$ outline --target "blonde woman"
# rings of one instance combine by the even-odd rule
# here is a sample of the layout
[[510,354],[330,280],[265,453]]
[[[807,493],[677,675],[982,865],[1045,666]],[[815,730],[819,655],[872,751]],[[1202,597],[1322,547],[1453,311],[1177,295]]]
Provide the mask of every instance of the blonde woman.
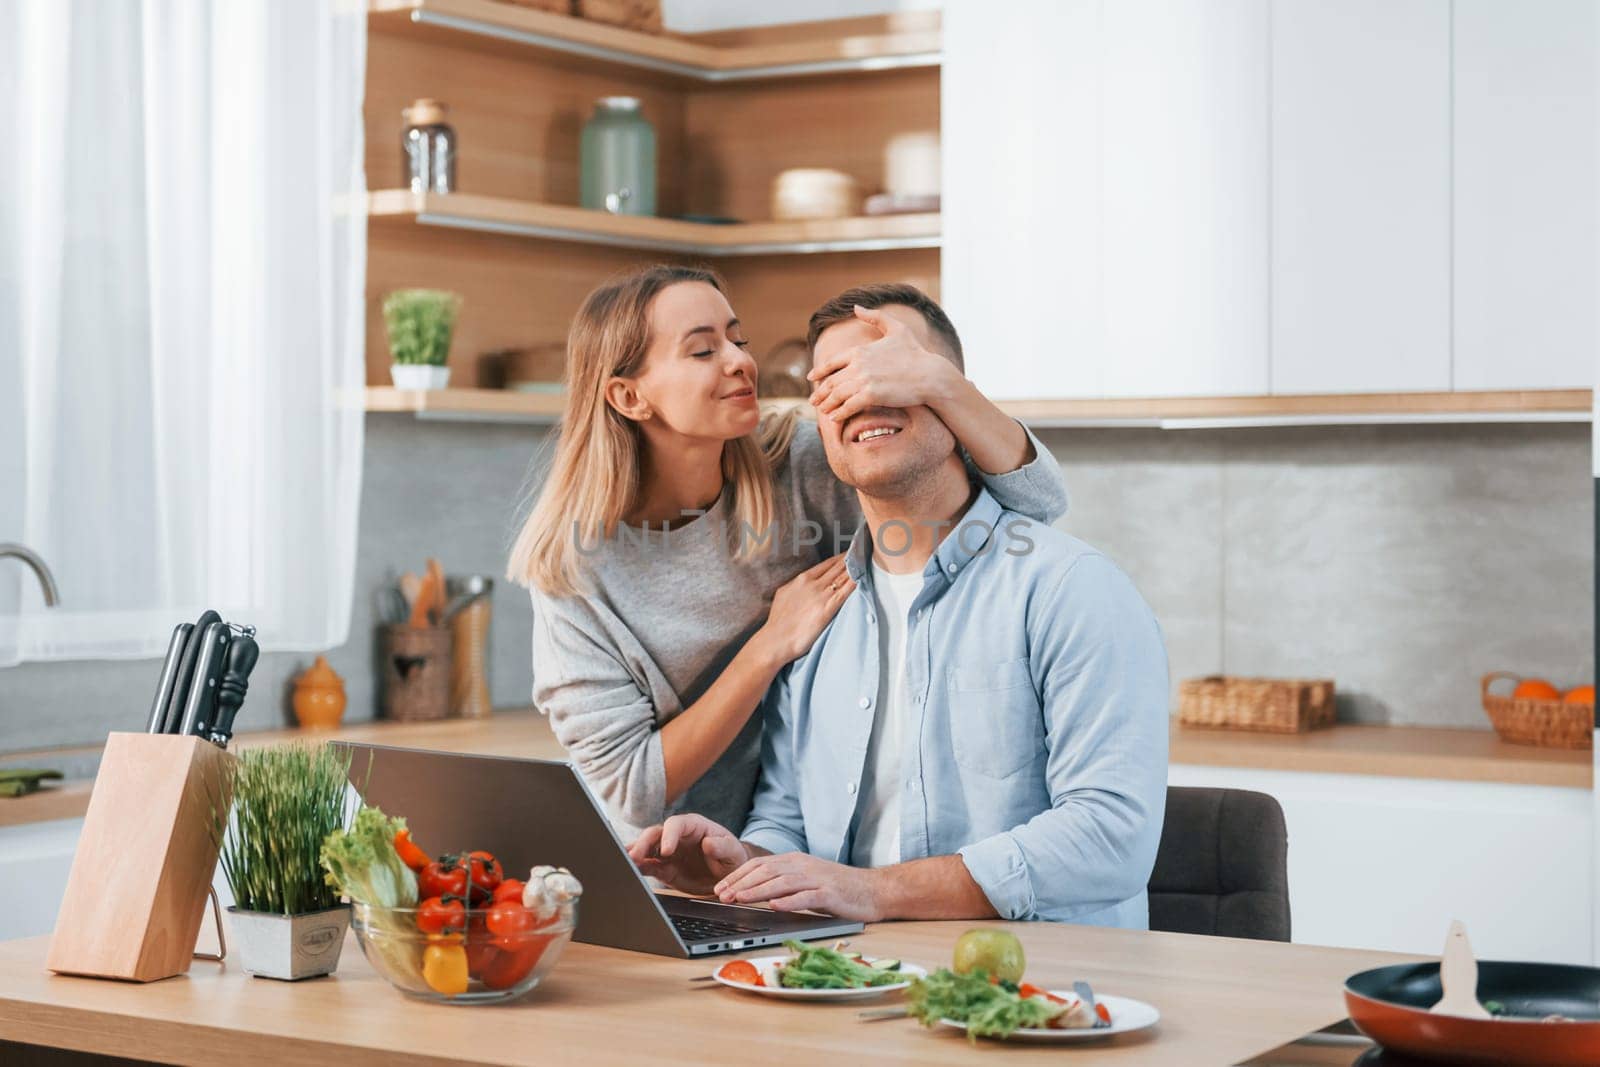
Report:
[[[565,411],[551,469],[512,550],[508,576],[530,586],[534,603],[534,701],[626,840],[674,812],[693,811],[728,826],[741,826],[749,809],[759,762],[760,717],[752,715],[778,671],[809,648],[853,589],[840,553],[860,518],[855,494],[836,480],[827,464],[815,424],[790,416],[763,420],[756,401],[756,366],[719,276],[706,269],[661,265],[631,272],[592,291],[575,317],[568,341]],[[949,360],[914,342],[857,349],[817,385],[824,418],[847,420],[868,406],[930,406],[970,455],[972,470],[1004,506],[1047,522],[1065,511],[1066,491],[1058,465],[1026,431],[979,394]]]

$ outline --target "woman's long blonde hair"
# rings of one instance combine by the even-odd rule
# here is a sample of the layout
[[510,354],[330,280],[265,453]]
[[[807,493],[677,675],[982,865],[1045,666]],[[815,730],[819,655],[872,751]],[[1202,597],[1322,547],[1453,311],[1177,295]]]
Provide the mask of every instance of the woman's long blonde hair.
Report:
[[[611,537],[639,495],[643,439],[638,425],[615,410],[605,399],[606,384],[614,377],[638,374],[650,345],[649,310],[655,296],[670,285],[700,281],[726,293],[724,280],[709,268],[659,264],[630,271],[592,290],[575,317],[568,338],[564,379],[566,401],[550,472],[511,550],[507,578],[557,597],[581,591],[580,547]],[[795,413],[786,416],[765,419],[754,433],[726,442],[722,455],[723,476],[731,486],[735,522],[754,532],[774,528],[779,513],[772,468],[787,452],[794,433]],[[745,558],[779,540],[759,535],[738,538],[737,557]]]

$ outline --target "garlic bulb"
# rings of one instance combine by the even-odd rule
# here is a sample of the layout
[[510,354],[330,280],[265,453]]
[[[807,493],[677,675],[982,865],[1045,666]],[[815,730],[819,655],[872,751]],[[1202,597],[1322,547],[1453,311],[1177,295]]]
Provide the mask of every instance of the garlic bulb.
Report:
[[526,881],[522,904],[535,913],[540,922],[548,920],[559,913],[563,921],[570,921],[573,902],[582,895],[582,885],[566,868],[541,865],[532,868]]

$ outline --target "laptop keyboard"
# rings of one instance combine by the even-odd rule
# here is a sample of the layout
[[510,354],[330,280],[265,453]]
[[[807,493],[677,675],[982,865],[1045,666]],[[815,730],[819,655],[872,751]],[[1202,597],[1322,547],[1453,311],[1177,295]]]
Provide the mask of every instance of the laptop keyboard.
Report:
[[759,933],[759,929],[719,920],[682,916],[672,916],[671,921],[685,941],[696,942],[716,938],[723,938],[743,934]]

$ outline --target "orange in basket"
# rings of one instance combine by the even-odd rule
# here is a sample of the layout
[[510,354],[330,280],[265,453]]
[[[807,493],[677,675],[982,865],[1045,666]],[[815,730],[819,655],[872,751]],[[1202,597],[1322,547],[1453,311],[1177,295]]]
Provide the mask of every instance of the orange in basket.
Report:
[[1576,687],[1568,691],[1563,698],[1565,702],[1570,703],[1587,704],[1592,706],[1595,702],[1595,687],[1591,684]]
[[1557,700],[1562,699],[1562,693],[1554,686],[1544,679],[1530,678],[1522,681],[1516,686],[1512,694],[1512,700]]

